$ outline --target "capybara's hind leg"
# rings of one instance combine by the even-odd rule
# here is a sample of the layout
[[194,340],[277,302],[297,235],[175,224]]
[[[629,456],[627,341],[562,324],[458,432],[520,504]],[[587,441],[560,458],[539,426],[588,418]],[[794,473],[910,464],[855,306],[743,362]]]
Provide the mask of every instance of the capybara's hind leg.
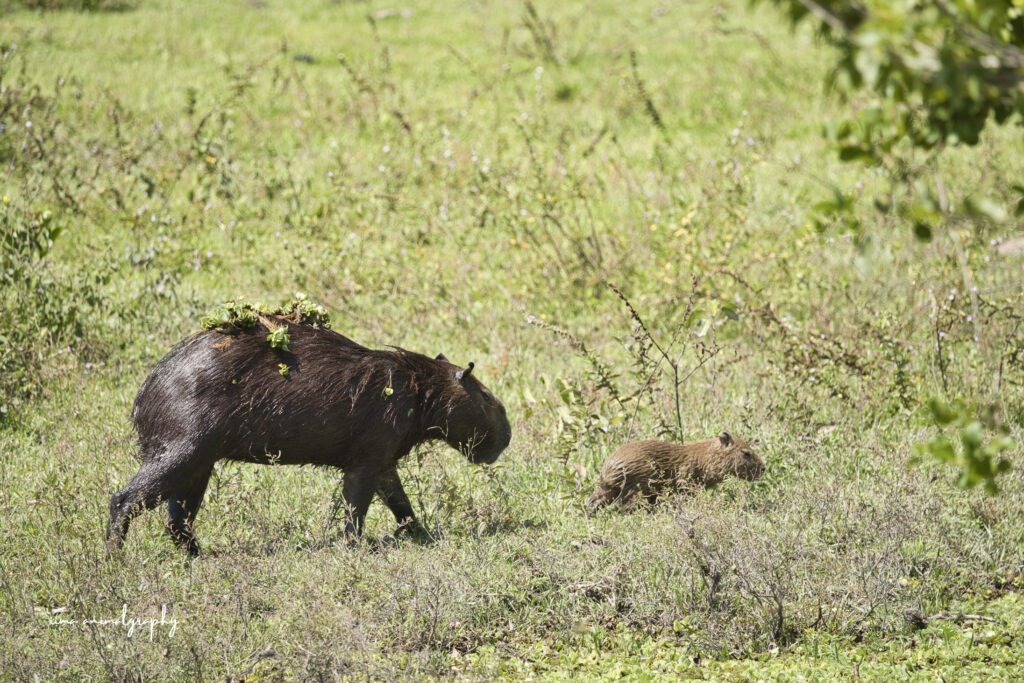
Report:
[[192,486],[168,496],[168,512],[167,527],[173,541],[178,548],[185,551],[191,556],[196,556],[200,553],[199,545],[195,537],[193,526],[196,514],[200,508],[210,476],[209,471],[193,480]]
[[345,534],[350,538],[356,538],[362,535],[364,519],[377,487],[377,480],[379,472],[367,469],[353,470],[345,472],[342,487],[342,494],[346,507],[346,517]]
[[110,502],[109,509],[110,517],[106,536],[108,546],[111,550],[120,548],[130,525],[131,511],[127,504],[131,491],[127,487],[113,494]]
[[161,477],[159,471],[153,466],[145,462],[139,471],[126,487],[117,492],[112,496],[110,504],[110,516],[107,533],[107,545],[112,550],[120,548],[128,531],[132,519],[144,510],[153,508],[159,503],[161,496]]

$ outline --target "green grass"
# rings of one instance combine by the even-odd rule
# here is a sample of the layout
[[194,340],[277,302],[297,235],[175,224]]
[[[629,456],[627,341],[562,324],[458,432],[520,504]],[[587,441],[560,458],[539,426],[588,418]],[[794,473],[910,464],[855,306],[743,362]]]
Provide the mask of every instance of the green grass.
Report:
[[[769,11],[744,3],[381,3],[375,2],[145,2],[118,12],[16,12],[0,24],[3,264],[0,282],[0,506],[6,522],[0,552],[0,677],[12,679],[524,677],[770,679],[1013,678],[1021,658],[1019,589],[1024,568],[1024,464],[1017,446],[998,496],[956,488],[954,468],[910,459],[937,430],[922,404],[930,396],[962,400],[971,414],[988,414],[986,439],[1004,430],[1021,443],[1024,418],[1021,311],[1023,258],[1000,248],[1020,231],[1014,223],[946,223],[930,244],[915,242],[910,227],[872,207],[886,186],[876,170],[839,164],[818,134],[822,122],[843,108],[825,92],[828,51]],[[301,290],[330,311],[335,329],[369,346],[396,345],[465,363],[507,404],[514,441],[495,466],[477,468],[440,446],[419,448],[402,468],[403,481],[433,540],[392,539],[392,518],[378,502],[371,507],[364,543],[349,545],[332,513],[339,473],[316,469],[219,464],[196,525],[205,556],[191,563],[173,550],[158,509],[135,521],[121,556],[107,557],[103,542],[109,499],[138,469],[128,413],[137,388],[157,360],[225,298],[286,301]],[[706,438],[725,429],[759,445],[767,474],[629,515],[583,512],[603,459],[628,438]],[[1018,131],[992,129],[978,148],[950,150],[940,162],[951,201],[988,195],[1010,204],[1024,167]],[[813,227],[814,208],[836,186],[855,194],[860,231]],[[680,386],[679,425],[671,377],[655,369],[656,350],[607,281],[621,288],[659,344],[682,331],[670,355],[689,376]],[[907,610],[984,615],[995,621],[936,622],[917,632],[903,618]],[[137,630],[83,619],[159,618],[163,604],[177,624]]]
[[647,680],[682,677],[693,680],[812,680],[847,679],[858,676],[870,680],[1015,680],[1022,654],[1019,633],[1023,618],[1019,594],[1012,593],[989,603],[980,616],[985,620],[953,622],[940,619],[921,631],[904,634],[884,641],[864,643],[841,637],[823,636],[808,630],[799,643],[783,651],[775,649],[746,659],[707,658],[673,637],[652,637],[626,630],[584,629],[565,638],[520,649],[485,646],[453,666],[457,669],[499,677],[526,677]]

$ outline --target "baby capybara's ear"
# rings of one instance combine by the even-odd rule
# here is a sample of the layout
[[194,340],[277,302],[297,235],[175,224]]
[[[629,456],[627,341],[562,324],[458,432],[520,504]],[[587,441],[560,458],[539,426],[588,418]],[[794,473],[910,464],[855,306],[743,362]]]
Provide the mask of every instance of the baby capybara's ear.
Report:
[[723,447],[729,447],[733,442],[733,438],[728,432],[724,431],[718,437]]
[[465,370],[460,370],[455,373],[455,379],[462,380],[469,377],[473,370],[475,366],[474,362],[470,362]]
[[446,356],[442,353],[441,353],[436,356],[435,360],[446,362],[450,362]]

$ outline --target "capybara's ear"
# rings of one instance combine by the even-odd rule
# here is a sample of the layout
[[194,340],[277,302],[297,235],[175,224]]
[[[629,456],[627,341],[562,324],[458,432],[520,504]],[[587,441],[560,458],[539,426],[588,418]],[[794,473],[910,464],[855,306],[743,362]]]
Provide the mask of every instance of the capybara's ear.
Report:
[[474,362],[470,362],[465,370],[460,370],[455,373],[455,379],[460,380],[460,381],[470,376],[471,373],[475,366]]
[[435,360],[447,362],[450,362],[446,356],[442,353],[441,353],[436,356]]
[[728,432],[724,431],[718,437],[723,447],[729,447],[733,442],[733,438]]

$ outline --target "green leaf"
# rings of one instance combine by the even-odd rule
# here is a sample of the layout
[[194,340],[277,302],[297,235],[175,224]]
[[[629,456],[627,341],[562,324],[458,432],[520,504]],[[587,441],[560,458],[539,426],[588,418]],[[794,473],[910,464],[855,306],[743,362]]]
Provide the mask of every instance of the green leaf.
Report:
[[570,384],[559,377],[556,381],[556,387],[562,400],[566,405],[570,405],[575,402],[576,396]]
[[959,412],[955,410],[940,399],[932,397],[928,400],[927,404],[934,421],[940,426],[949,424],[958,418]]
[[981,424],[977,422],[973,422],[961,431],[961,439],[968,453],[973,455],[981,446],[984,440]]
[[969,197],[964,202],[965,210],[970,214],[977,217],[983,217],[995,222],[1000,223],[1006,220],[1008,216],[1004,207],[997,202],[989,198],[983,197]]
[[956,458],[956,454],[952,444],[944,436],[939,435],[927,444],[926,447],[933,457],[943,462],[950,463],[954,462]]
[[859,145],[843,145],[839,151],[839,156],[840,160],[845,162],[852,161],[860,161],[866,163],[875,162],[877,158],[870,148]]
[[1000,436],[992,439],[987,448],[992,448],[991,452],[994,454],[1002,453],[1001,452],[1014,449],[1016,446],[1014,439],[1008,436]]
[[282,325],[281,327],[276,328],[270,332],[266,338],[272,348],[276,348],[285,351],[289,350],[290,337],[287,333],[287,326]]

